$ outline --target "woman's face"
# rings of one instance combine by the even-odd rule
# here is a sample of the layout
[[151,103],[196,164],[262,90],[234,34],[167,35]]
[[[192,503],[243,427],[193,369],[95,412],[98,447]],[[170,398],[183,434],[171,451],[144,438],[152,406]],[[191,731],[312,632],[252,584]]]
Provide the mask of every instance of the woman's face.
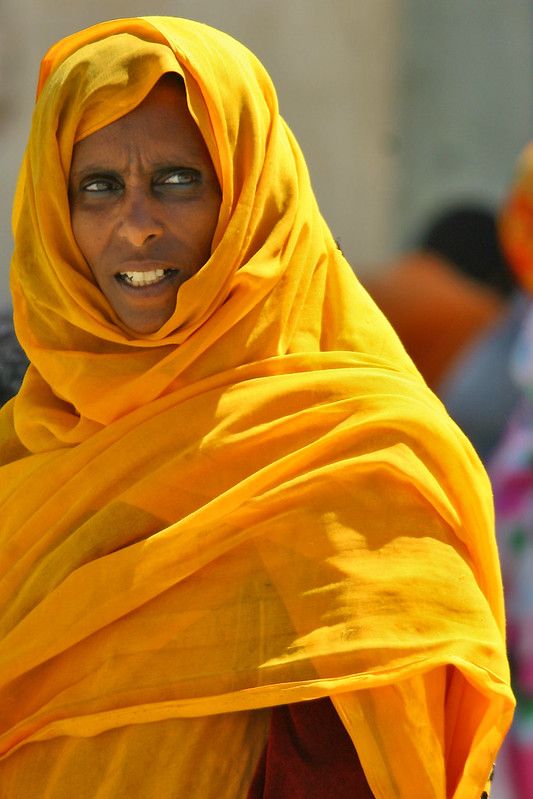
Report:
[[155,332],[174,312],[177,293],[181,284],[197,272],[209,258],[221,200],[220,187],[205,143],[187,107],[185,92],[176,80],[162,79],[140,105],[122,118],[92,134],[75,145],[69,180],[69,197],[74,237],[101,290],[122,322],[139,335]]

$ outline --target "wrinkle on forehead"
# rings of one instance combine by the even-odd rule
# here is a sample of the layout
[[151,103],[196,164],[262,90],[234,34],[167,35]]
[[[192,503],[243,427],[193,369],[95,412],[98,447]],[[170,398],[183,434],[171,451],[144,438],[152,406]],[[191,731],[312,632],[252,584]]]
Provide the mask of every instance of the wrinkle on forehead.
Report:
[[[101,170],[118,171],[129,174],[149,165],[150,169],[164,168],[179,161],[185,166],[192,165],[195,160],[203,161],[208,153],[206,145],[196,124],[189,111],[184,87],[177,80],[164,76],[154,87],[139,105],[129,113],[96,131],[75,145],[70,173],[71,179],[83,173],[97,172]],[[157,115],[148,117],[144,112],[150,105],[157,108]],[[184,149],[184,139],[188,143]]]

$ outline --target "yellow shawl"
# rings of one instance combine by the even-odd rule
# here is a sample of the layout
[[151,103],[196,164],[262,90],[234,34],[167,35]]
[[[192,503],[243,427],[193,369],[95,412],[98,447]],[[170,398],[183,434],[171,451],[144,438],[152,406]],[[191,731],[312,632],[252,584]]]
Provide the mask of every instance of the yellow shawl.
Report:
[[[15,200],[12,286],[17,334],[32,363],[20,393],[0,413],[0,796],[48,799],[114,799],[119,796],[244,798],[265,739],[270,707],[330,695],[355,744],[376,799],[478,799],[513,711],[506,660],[501,586],[493,534],[490,488],[474,453],[420,378],[389,327],[354,277],[319,213],[301,152],[278,111],[274,89],[262,66],[245,48],[218,31],[188,20],[155,17],[105,22],[53,46],[43,62],[38,100]],[[204,136],[222,187],[222,205],[210,261],[179,290],[176,311],[160,331],[138,340],[127,334],[96,286],[72,236],[66,187],[73,142],[130,111],[168,70],[183,74],[191,111]]]

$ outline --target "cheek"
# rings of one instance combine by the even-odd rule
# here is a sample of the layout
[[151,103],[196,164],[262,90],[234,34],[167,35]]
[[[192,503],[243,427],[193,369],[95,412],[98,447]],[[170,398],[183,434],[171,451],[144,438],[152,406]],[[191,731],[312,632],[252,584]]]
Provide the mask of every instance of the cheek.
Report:
[[207,206],[202,216],[200,225],[199,236],[203,242],[203,247],[209,256],[211,252],[211,247],[215,232],[217,227],[220,209],[220,202],[219,198],[216,198]]
[[213,217],[208,217],[202,220],[201,220],[196,228],[196,234],[195,238],[196,242],[196,248],[198,255],[198,261],[197,266],[201,267],[208,261],[211,256],[212,250],[212,243],[216,226],[216,219],[213,223]]
[[98,225],[93,218],[88,215],[74,209],[71,214],[71,223],[73,235],[78,247],[94,274],[98,278],[97,272],[99,259],[100,254],[103,248],[102,242],[104,231],[101,219]]
[[90,241],[90,232],[86,217],[74,209],[71,213],[71,225],[74,238],[82,254],[86,257],[86,251],[87,245]]
[[167,214],[165,224],[170,235],[178,244],[179,248],[183,248],[183,253],[188,252],[193,261],[196,268],[200,268],[209,258],[211,254],[211,247],[218,220],[219,206],[206,206],[200,208],[196,206],[185,212],[181,209]]

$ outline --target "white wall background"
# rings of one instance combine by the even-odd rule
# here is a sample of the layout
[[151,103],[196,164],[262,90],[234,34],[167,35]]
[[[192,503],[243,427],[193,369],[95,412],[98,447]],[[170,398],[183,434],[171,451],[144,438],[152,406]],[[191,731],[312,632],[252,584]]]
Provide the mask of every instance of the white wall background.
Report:
[[533,136],[533,0],[406,0],[403,4],[401,58],[399,83],[398,156],[401,167],[398,173],[398,201],[394,221],[397,240],[404,243],[440,205],[456,200],[479,199],[493,206],[499,204],[508,186],[519,151]]

